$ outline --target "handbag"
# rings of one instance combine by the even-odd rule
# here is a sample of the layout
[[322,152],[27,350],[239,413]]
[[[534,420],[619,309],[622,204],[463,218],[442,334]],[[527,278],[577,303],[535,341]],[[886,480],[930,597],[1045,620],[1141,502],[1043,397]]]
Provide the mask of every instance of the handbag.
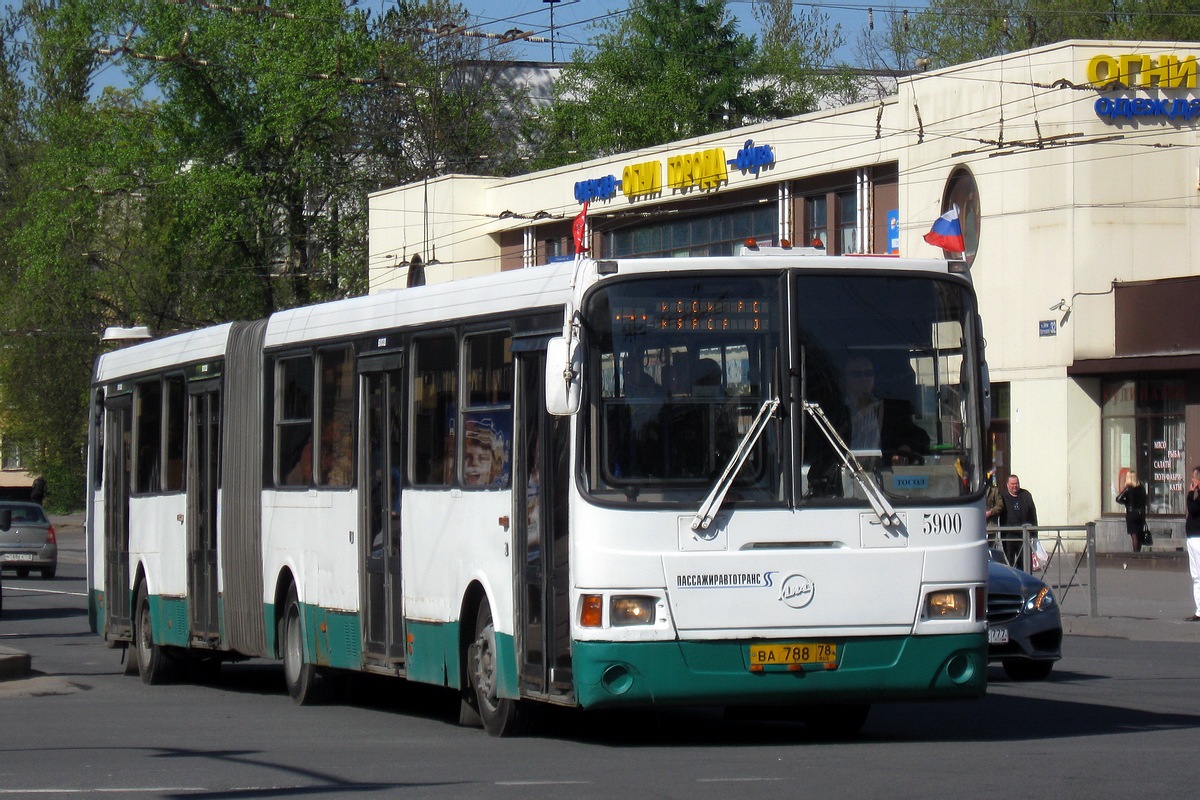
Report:
[[1044,570],[1046,568],[1049,558],[1047,553],[1039,539],[1032,539],[1030,545],[1031,555],[1030,564],[1031,570],[1036,571]]
[[1153,545],[1153,539],[1152,534],[1148,527],[1143,527],[1139,536],[1139,544],[1144,547]]

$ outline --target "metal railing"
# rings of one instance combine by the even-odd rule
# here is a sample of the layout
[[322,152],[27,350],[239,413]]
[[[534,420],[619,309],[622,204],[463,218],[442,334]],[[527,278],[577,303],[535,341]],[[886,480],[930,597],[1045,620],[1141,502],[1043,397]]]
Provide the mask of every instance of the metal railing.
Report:
[[[1087,585],[1089,589],[1089,616],[1098,616],[1098,600],[1096,554],[1096,523],[1090,522],[1084,525],[1068,526],[1004,526],[988,529],[989,544],[1006,551],[1015,550],[1016,566],[1055,586],[1061,604],[1073,587],[1083,585],[1079,580],[1080,569],[1087,564]],[[1034,569],[1031,541],[1037,538],[1047,555],[1045,562]],[[1050,575],[1051,568],[1057,568],[1057,574]]]

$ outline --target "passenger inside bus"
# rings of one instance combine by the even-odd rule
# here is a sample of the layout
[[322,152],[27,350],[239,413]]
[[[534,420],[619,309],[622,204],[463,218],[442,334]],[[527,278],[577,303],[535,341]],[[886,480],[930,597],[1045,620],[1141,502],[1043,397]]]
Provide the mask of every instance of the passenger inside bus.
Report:
[[[875,390],[876,366],[872,360],[862,355],[851,355],[843,363],[838,382],[840,392],[827,391],[815,397],[842,439],[866,469],[887,466],[920,465],[929,452],[930,438],[928,433],[914,421],[912,403],[904,399],[878,396]],[[840,473],[841,462],[824,436],[810,425],[807,444],[810,449],[809,492],[815,496],[842,496],[843,488]]]

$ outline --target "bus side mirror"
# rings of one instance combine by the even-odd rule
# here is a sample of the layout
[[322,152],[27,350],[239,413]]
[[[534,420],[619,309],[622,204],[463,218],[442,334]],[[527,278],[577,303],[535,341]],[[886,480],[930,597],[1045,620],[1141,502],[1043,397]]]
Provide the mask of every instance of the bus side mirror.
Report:
[[563,337],[555,337],[547,343],[545,385],[547,411],[552,415],[561,416],[573,415],[579,410],[581,394],[581,383],[582,357],[578,339],[572,339],[570,343]]
[[0,531],[8,531],[11,527],[11,521],[12,513],[11,509],[6,508],[4,509],[0,509]]

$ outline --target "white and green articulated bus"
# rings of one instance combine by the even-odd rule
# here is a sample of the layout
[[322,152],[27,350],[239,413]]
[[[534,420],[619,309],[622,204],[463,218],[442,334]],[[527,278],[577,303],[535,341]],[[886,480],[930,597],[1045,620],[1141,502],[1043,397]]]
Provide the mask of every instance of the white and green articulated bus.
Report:
[[178,670],[253,657],[281,660],[288,692],[304,704],[345,671],[367,672],[458,689],[463,718],[499,736],[517,731],[535,702],[589,709],[665,705],[790,708],[818,732],[845,733],[860,729],[873,702],[979,697],[986,685],[986,556],[982,505],[988,387],[978,311],[965,266],[957,262],[821,255],[788,250],[717,258],[582,260],[331,302],[107,351],[95,364],[89,459],[88,562],[91,626],[114,646],[130,649],[127,669],[154,685]]

